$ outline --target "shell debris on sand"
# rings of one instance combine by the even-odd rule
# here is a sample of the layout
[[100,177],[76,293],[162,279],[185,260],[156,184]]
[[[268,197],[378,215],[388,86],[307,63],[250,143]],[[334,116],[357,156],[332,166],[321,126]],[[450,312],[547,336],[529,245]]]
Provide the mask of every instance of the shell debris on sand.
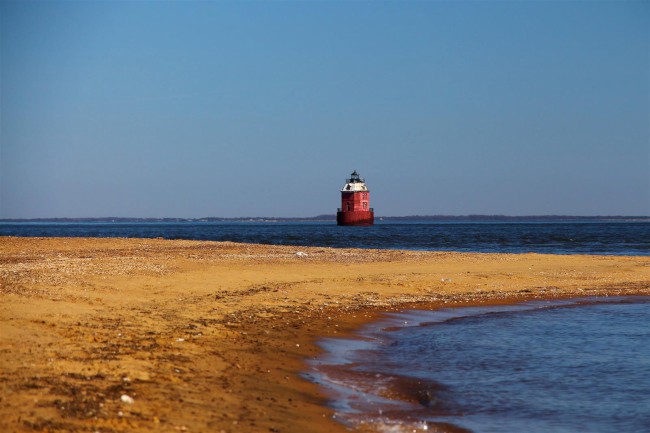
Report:
[[134,399],[128,395],[124,394],[122,396],[121,394],[120,400],[124,403],[128,404],[132,404],[134,403]]

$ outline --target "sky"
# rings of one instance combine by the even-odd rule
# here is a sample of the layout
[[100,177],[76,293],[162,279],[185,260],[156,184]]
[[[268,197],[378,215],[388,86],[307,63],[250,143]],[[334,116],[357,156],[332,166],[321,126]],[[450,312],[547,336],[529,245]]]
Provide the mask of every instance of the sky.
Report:
[[650,1],[294,1],[262,2],[196,1],[0,1],[0,218],[95,217],[303,217],[335,213],[340,204],[340,190],[353,169],[366,179],[376,216],[497,214],[508,215],[650,215]]

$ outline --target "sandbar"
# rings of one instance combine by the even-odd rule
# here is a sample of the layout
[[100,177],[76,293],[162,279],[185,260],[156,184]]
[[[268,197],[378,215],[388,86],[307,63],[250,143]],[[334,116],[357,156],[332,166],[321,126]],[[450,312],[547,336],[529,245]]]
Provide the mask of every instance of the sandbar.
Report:
[[306,360],[319,355],[318,338],[346,334],[386,311],[446,306],[513,303],[525,300],[594,296],[650,295],[650,256],[620,256],[466,253],[280,246],[161,239],[0,237],[0,431],[37,432],[341,432],[349,431],[334,419],[321,390],[301,376]]

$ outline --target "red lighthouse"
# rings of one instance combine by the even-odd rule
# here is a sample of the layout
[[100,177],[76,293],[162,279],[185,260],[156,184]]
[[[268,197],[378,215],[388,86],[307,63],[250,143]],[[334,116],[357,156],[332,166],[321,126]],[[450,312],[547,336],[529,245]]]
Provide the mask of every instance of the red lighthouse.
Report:
[[355,169],[348,180],[346,178],[346,183],[341,191],[341,196],[342,204],[337,213],[337,225],[364,226],[373,225],[374,221],[374,210],[370,207],[369,196],[369,192],[364,179],[360,178]]

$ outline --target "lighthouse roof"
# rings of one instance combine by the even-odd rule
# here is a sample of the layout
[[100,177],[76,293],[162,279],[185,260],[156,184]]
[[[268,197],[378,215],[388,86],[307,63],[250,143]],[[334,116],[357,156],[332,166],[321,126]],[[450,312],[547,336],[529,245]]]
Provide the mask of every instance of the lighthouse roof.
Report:
[[365,183],[365,179],[361,178],[360,177],[356,170],[354,170],[350,178],[346,179],[346,183],[341,190],[341,192],[355,192],[362,191],[367,192],[369,191]]

